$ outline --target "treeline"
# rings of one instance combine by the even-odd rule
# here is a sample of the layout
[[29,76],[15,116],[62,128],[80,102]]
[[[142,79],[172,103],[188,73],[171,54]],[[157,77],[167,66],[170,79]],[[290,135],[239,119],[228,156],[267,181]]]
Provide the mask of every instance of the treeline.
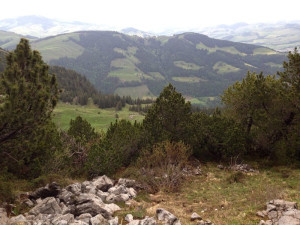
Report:
[[150,99],[133,99],[129,96],[122,96],[111,94],[103,94],[95,89],[93,85],[83,76],[72,70],[66,69],[62,67],[55,66],[51,66],[49,70],[49,74],[55,74],[57,79],[58,87],[60,91],[59,96],[59,100],[73,104],[87,105],[89,98],[91,98],[95,104],[99,106],[99,108],[111,108],[113,107],[119,110],[127,104],[133,105],[136,104],[145,104],[154,102]]

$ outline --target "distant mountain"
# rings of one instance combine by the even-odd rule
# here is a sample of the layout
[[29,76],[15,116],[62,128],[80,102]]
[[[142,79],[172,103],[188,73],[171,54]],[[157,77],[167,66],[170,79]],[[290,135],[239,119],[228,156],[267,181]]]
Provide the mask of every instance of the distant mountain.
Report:
[[112,28],[102,25],[97,25],[79,22],[73,21],[74,22],[69,22],[51,19],[39,16],[25,16],[21,17],[1,20],[0,21],[0,30],[14,32],[19,34],[32,36],[40,38],[50,36],[77,31],[84,30],[106,30]]
[[300,21],[293,22],[284,22],[272,24],[252,24],[240,23],[232,25],[222,25],[213,27],[209,27],[201,29],[193,29],[193,31],[205,34],[209,36],[214,38],[232,41],[245,43],[265,46],[280,51],[286,52],[292,50],[296,47],[300,47]]
[[9,50],[15,49],[16,45],[19,43],[21,38],[26,38],[30,40],[35,40],[38,38],[31,36],[26,36],[7,31],[1,31],[0,29],[0,47],[4,49]]
[[146,97],[157,96],[165,85],[172,83],[186,96],[191,98],[211,97],[219,95],[230,84],[243,78],[249,70],[258,72],[263,71],[267,74],[273,74],[281,68],[282,62],[286,59],[285,55],[264,47],[227,41],[214,39],[195,33],[185,33],[169,37],[165,36],[142,38],[135,36],[131,36],[116,32],[104,31],[82,31],[50,37],[32,42],[32,47],[40,51],[44,59],[52,65],[62,66],[76,71],[86,76],[95,86],[99,90],[105,93],[116,93],[120,95],[130,95],[134,97]]

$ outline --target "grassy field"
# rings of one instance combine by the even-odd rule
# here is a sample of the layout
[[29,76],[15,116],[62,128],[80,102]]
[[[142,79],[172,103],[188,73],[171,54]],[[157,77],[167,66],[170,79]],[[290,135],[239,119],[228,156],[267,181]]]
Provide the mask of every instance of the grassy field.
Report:
[[239,51],[234,47],[218,47],[216,46],[212,48],[213,47],[208,47],[202,43],[200,41],[200,43],[196,45],[197,50],[198,49],[202,49],[206,50],[210,53],[213,53],[217,51],[218,50],[226,52],[232,54],[236,54],[240,55],[245,56],[246,54]]
[[[192,176],[187,178],[180,191],[173,193],[160,192],[154,195],[142,196],[148,201],[140,201],[136,207],[140,211],[132,210],[136,214],[154,216],[157,208],[163,208],[169,211],[175,215],[180,219],[181,224],[188,225],[196,224],[196,222],[191,222],[190,217],[193,212],[197,213],[205,220],[210,219],[215,225],[257,225],[262,218],[255,215],[257,211],[266,209],[266,202],[279,198],[300,203],[300,169],[295,170],[288,168],[282,167],[263,169],[258,173],[245,174],[229,170],[219,170],[215,164],[208,164],[201,167],[203,174],[199,176]],[[118,214],[124,215],[132,209],[128,208]]]
[[31,43],[33,49],[36,49],[40,51],[42,55],[44,60],[48,62],[54,59],[58,59],[63,57],[74,58],[78,57],[79,56],[83,53],[84,49],[79,45],[72,41],[72,39],[79,40],[79,33],[71,33],[69,34],[59,35],[53,38],[46,39],[42,41],[38,41],[34,42]]
[[132,121],[136,121],[134,120],[140,121],[145,117],[135,112],[129,112],[129,106],[124,107],[121,111],[116,112],[115,109],[101,109],[93,105],[86,106],[72,105],[64,103],[59,103],[54,111],[54,116],[53,120],[60,129],[66,130],[69,128],[69,124],[71,119],[75,119],[78,115],[85,119],[94,127],[96,131],[102,131],[100,130],[106,131],[109,126],[111,122],[115,122],[116,118],[116,114],[118,114],[119,119],[126,119]]
[[234,72],[238,72],[240,69],[226,63],[220,61],[216,63],[213,67],[213,69],[217,71],[218,74],[222,74]]
[[171,78],[175,81],[182,82],[192,83],[199,82],[203,82],[208,81],[198,77],[173,77]]
[[202,68],[202,67],[197,65],[193,63],[188,63],[184,61],[174,61],[174,65],[180,68],[188,70],[198,70]]
[[117,88],[115,92],[115,94],[117,94],[121,96],[131,96],[133,98],[152,98],[154,97],[152,93],[150,91],[146,85],[139,85],[141,86],[131,87]]

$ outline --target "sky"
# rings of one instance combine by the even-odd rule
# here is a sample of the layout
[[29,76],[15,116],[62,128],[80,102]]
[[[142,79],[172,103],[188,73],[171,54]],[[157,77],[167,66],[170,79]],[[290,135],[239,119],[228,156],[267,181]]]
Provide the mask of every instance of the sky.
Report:
[[233,24],[241,22],[251,23],[274,23],[280,21],[287,21],[300,20],[300,0],[286,0],[282,1],[276,0],[176,0],[83,0],[74,0],[8,0],[1,3],[1,9],[0,19],[11,18],[28,15],[38,15],[53,19],[57,19],[65,21],[78,21],[114,27],[118,28],[133,27],[146,31],[155,31],[157,32],[171,28],[183,29],[200,28],[224,24]]

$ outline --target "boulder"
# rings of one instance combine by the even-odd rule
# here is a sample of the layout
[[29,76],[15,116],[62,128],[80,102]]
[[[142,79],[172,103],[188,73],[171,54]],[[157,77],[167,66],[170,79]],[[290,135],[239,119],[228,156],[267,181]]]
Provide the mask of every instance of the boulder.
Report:
[[105,192],[110,188],[113,186],[113,180],[112,180],[106,176],[104,174],[103,176],[95,178],[92,182],[91,182],[93,186],[94,186],[98,189]]
[[129,187],[134,187],[135,183],[136,183],[135,180],[130,179],[120,178],[118,181],[117,185],[124,185],[126,187],[131,188]]
[[30,223],[23,215],[20,215],[10,218],[8,222],[4,224],[13,225],[30,225]]
[[92,217],[92,215],[88,213],[84,213],[84,214],[79,215],[81,216],[76,217],[76,220],[79,220],[84,222],[88,224],[89,224],[90,220]]
[[108,221],[100,214],[96,215],[96,216],[91,218],[90,220],[90,224],[93,225],[100,225],[98,224],[105,225],[109,225]]
[[74,215],[72,214],[67,214],[63,215],[58,215],[53,219],[52,219],[51,223],[54,225],[62,225],[66,224],[66,225],[74,222]]
[[125,221],[129,222],[128,223],[132,221],[133,221],[133,218],[132,214],[127,214],[125,217]]
[[118,217],[116,217],[108,221],[109,225],[118,225],[119,224],[118,219]]
[[163,221],[168,225],[179,225],[181,224],[179,219],[171,213],[166,210],[162,208],[158,208],[156,211],[156,213],[158,220]]
[[71,192],[65,189],[62,189],[60,193],[57,197],[62,201],[67,204],[72,204],[74,199],[74,193]]
[[66,190],[74,194],[75,195],[79,195],[81,192],[81,184],[79,183],[73,183],[75,184],[68,185],[66,188]]
[[40,202],[33,208],[29,211],[29,214],[33,215],[44,214],[62,214],[62,210],[59,205],[55,198],[53,197],[47,197]]
[[55,197],[60,193],[61,189],[59,185],[57,183],[53,182],[54,183],[48,184],[44,187],[39,188],[30,194],[29,195],[29,199],[34,200],[38,199],[39,198],[43,199],[47,197]]

